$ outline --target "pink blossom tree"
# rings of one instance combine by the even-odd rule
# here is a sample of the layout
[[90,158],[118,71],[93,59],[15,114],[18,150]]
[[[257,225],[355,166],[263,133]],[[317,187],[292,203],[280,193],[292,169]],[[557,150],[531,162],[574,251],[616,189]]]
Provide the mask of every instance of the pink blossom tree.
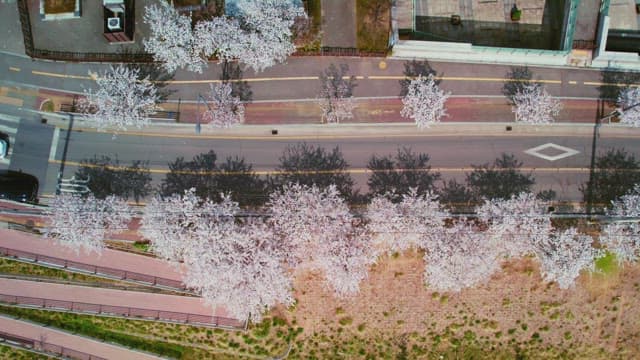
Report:
[[258,222],[240,225],[234,224],[221,233],[219,227],[210,222],[200,223],[197,231],[200,235],[200,240],[188,264],[185,276],[185,284],[200,294],[208,304],[223,306],[234,318],[245,319],[250,317],[253,322],[260,322],[264,311],[279,303],[288,306],[293,304],[291,277],[283,265],[282,257],[269,228]]
[[450,95],[441,90],[436,82],[433,74],[430,74],[426,77],[419,76],[408,84],[407,93],[402,99],[403,105],[401,112],[401,116],[413,119],[419,129],[427,128],[431,125],[439,122],[444,117],[448,116],[445,108],[445,104]]
[[486,233],[463,221],[457,221],[450,227],[445,228],[442,234],[424,246],[425,250],[424,260],[426,264],[425,273],[425,281],[429,287],[442,291],[450,291],[457,292],[465,288],[472,287],[488,281],[492,274],[500,269],[500,261],[499,250],[493,241],[487,237]]
[[541,239],[536,245],[536,254],[541,266],[541,271],[544,281],[556,281],[561,289],[567,289],[573,286],[575,280],[583,269],[594,271],[594,262],[599,253],[592,245],[593,240],[590,236],[578,233],[575,228],[570,228],[566,230],[555,232],[552,236]]
[[445,220],[450,215],[437,200],[437,196],[429,192],[423,196],[417,195],[417,188],[411,188],[409,193],[402,195],[400,202],[396,201],[397,195],[390,193],[383,196],[379,195],[373,198],[368,206],[366,215],[368,222],[367,226],[375,245],[383,251],[394,252],[402,252],[411,248],[416,249],[432,242],[434,238],[440,236],[444,230]]
[[511,257],[519,257],[533,252],[535,244],[545,240],[544,238],[549,237],[552,230],[551,218],[547,213],[548,203],[539,199],[532,193],[520,193],[507,200],[499,199],[485,200],[485,203],[476,210],[478,217],[488,225],[487,235],[495,240],[504,256]]
[[149,125],[149,117],[156,111],[159,100],[156,87],[146,78],[138,80],[139,70],[119,65],[114,67],[110,66],[108,70],[101,74],[90,73],[95,80],[98,87],[97,91],[85,90],[85,96],[80,105],[85,117],[101,130],[108,128],[125,131],[132,126],[139,128]]
[[550,95],[542,85],[532,83],[523,85],[521,89],[518,89],[513,98],[514,106],[512,110],[515,114],[515,121],[530,124],[548,124],[553,122],[558,115],[562,108],[561,102]]
[[620,123],[632,126],[633,127],[640,127],[640,87],[628,87],[621,91],[618,98],[618,110],[620,113]]
[[600,237],[600,242],[610,251],[615,254],[618,262],[631,261],[637,261],[640,257],[640,185],[636,185],[632,191],[622,197],[617,201],[613,202],[613,206],[609,214],[612,218],[611,222],[605,226]]
[[147,52],[153,54],[154,60],[161,63],[169,73],[173,73],[178,69],[185,68],[190,71],[201,73],[207,62],[207,57],[213,54],[212,50],[203,46],[207,43],[202,41],[203,32],[193,32],[190,16],[180,15],[167,0],[145,6],[144,22],[150,26],[150,37],[144,40],[144,47]]
[[103,240],[107,234],[124,230],[131,218],[131,210],[124,200],[113,196],[109,196],[103,200],[97,199],[91,194],[85,197],[75,194],[64,193],[55,196],[47,213],[50,217],[49,227],[45,230],[45,236],[57,240],[60,244],[72,248],[77,252],[81,250],[100,253],[104,247]]
[[368,238],[359,227],[354,226],[354,218],[344,200],[340,197],[336,187],[332,185],[325,189],[320,189],[316,186],[309,187],[296,184],[287,184],[282,190],[271,195],[268,207],[270,214],[270,224],[289,266],[294,267],[301,266],[323,271],[328,283],[340,297],[357,291],[359,281],[366,276],[369,265],[375,261],[376,254]]
[[215,128],[228,128],[244,122],[244,106],[239,97],[233,96],[233,91],[232,86],[228,83],[219,83],[210,87],[209,99],[210,103],[202,118],[204,123],[208,123]]

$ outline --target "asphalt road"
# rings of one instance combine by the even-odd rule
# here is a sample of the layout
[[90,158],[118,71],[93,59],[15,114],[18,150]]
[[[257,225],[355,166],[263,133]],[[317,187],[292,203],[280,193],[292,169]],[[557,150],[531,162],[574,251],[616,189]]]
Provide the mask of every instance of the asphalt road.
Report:
[[[404,60],[375,58],[319,57],[292,57],[284,64],[279,64],[260,73],[246,71],[242,76],[251,86],[254,101],[293,99],[314,99],[317,95],[319,87],[318,75],[332,63],[349,65],[349,75],[358,76],[357,86],[354,92],[354,97],[375,97],[398,96],[400,91],[399,79],[403,78]],[[17,55],[0,53],[0,79],[11,82],[80,93],[85,89],[93,88],[96,84],[87,73],[104,71],[109,65],[97,63],[70,63],[36,60]],[[453,95],[501,95],[500,91],[509,66],[490,64],[445,63],[432,62],[431,66],[443,77],[441,85],[444,90],[451,91]],[[601,78],[601,72],[595,69],[555,68],[530,67],[535,79],[542,81],[552,95],[564,97],[595,98],[599,96],[598,88]],[[175,74],[175,80],[170,86],[178,91],[171,96],[172,100],[194,101],[199,93],[206,93],[211,82],[219,81],[221,74],[221,66],[213,63],[201,74],[179,71]]]
[[[302,141],[329,149],[338,146],[349,164],[352,173],[362,191],[366,191],[366,164],[372,155],[396,154],[398,147],[407,146],[415,152],[429,153],[431,166],[445,178],[464,179],[465,174],[471,170],[471,166],[492,162],[503,153],[514,154],[523,164],[523,169],[535,175],[537,190],[553,188],[562,200],[581,200],[579,188],[587,179],[591,156],[592,136],[587,132],[566,136],[507,134],[488,136],[432,134],[409,131],[403,135],[389,136],[369,134],[351,136],[347,138],[317,137],[288,138],[284,140],[256,138],[218,138],[178,137],[120,134],[114,140],[111,134],[91,132],[72,132],[69,141],[65,177],[70,177],[81,160],[103,155],[119,159],[123,166],[134,160],[148,161],[153,173],[154,184],[158,184],[168,170],[167,163],[179,157],[190,159],[195,155],[214,150],[220,159],[237,155],[245,158],[261,175],[273,171],[277,166],[283,150],[289,145]],[[597,154],[612,148],[623,148],[632,154],[640,155],[640,143],[633,132],[625,136],[604,134],[597,139]],[[560,154],[564,150],[550,148],[540,151],[542,156],[524,152],[548,143],[574,150],[575,154],[556,160],[548,158]],[[54,159],[49,165],[50,173],[55,173],[63,154],[66,131],[61,131]],[[51,178],[44,192],[53,192]]]

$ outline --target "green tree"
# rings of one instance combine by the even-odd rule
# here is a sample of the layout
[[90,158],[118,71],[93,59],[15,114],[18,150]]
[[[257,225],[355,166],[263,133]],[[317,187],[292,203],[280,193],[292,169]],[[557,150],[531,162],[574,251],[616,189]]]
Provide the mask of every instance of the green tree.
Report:
[[151,178],[148,161],[133,160],[130,166],[122,166],[117,158],[113,159],[107,156],[94,156],[94,158],[82,160],[79,168],[74,175],[78,179],[89,179],[88,187],[96,198],[103,199],[110,195],[115,195],[125,199],[133,198],[137,203],[143,198],[150,194],[151,190]]
[[513,195],[523,192],[530,192],[531,188],[535,181],[531,174],[523,174],[519,169],[523,164],[516,159],[514,155],[502,153],[500,157],[495,160],[493,164],[473,165],[474,170],[466,176],[467,185],[476,199],[486,198],[491,199],[508,199]]
[[409,147],[397,148],[397,153],[394,159],[391,155],[379,157],[373,154],[368,163],[367,168],[372,172],[368,179],[369,193],[372,196],[384,194],[393,190],[398,194],[404,194],[408,193],[410,188],[416,188],[419,195],[434,189],[434,182],[440,178],[440,173],[430,171],[432,167],[428,164],[430,159],[428,154],[422,153],[414,154]]
[[620,196],[624,195],[634,187],[634,185],[640,183],[640,160],[633,155],[628,153],[623,149],[610,149],[605,153],[598,156],[594,165],[593,175],[587,183],[582,186],[580,190],[583,194],[584,201],[597,209],[601,209],[609,207],[612,201],[617,200]]
[[310,186],[314,184],[321,188],[325,188],[332,184],[336,186],[341,195],[346,199],[352,199],[355,195],[353,188],[354,182],[351,176],[347,171],[349,165],[345,160],[338,146],[334,147],[329,153],[325,148],[313,146],[303,142],[287,146],[279,159],[280,163],[276,169],[279,173],[271,178],[271,184],[273,188],[278,188],[287,183],[297,183]]

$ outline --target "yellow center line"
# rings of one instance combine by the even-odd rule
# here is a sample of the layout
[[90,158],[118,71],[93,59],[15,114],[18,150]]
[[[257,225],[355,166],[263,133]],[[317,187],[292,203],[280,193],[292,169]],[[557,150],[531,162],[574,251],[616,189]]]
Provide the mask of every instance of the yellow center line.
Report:
[[569,84],[574,85],[578,84],[577,83],[577,81],[569,81]]
[[587,81],[583,82],[584,85],[597,86],[608,86],[627,87],[640,87],[640,84],[631,84],[617,83],[613,83],[593,82],[588,82]]
[[[301,174],[305,175],[314,174],[334,174],[338,173],[359,174],[369,174],[377,172],[384,172],[388,170],[372,170],[365,168],[351,168],[353,169],[339,170],[301,171],[258,170],[250,173],[261,176],[272,175],[286,175]],[[523,167],[519,170],[527,172],[553,172],[588,173],[591,169],[580,167],[563,168],[543,167]],[[176,171],[175,173],[181,174],[198,175],[212,175],[216,174],[230,176],[246,174],[246,172],[191,171]],[[474,167],[459,167],[455,168],[439,167],[434,167],[431,171],[446,173],[461,173],[474,171]],[[65,161],[66,166],[84,167],[93,168],[102,168],[102,165],[89,164],[72,161]],[[141,169],[133,169],[121,166],[114,166],[108,165],[103,168],[116,171],[138,171]],[[148,171],[154,174],[166,174],[172,172],[167,168],[153,168]],[[403,172],[420,172],[424,170],[404,169],[396,169],[396,171]],[[56,164],[62,163],[62,160],[49,160],[49,163]]]
[[34,70],[32,70],[32,74],[37,75],[54,77],[61,78],[69,78],[76,79],[89,80],[93,78],[89,76],[82,76],[63,74],[53,73],[49,72],[45,72]]
[[[312,134],[288,135],[207,135],[164,133],[132,131],[126,131],[117,136],[132,136],[166,138],[206,140],[254,140],[259,141],[261,140],[270,141],[306,140],[327,139],[382,139],[425,138],[460,137],[460,133],[425,133],[417,132],[401,134],[360,134],[356,135],[338,134]],[[479,133],[474,136],[478,137],[531,137],[532,133],[505,133],[501,134],[493,133]],[[73,131],[78,132],[108,134],[104,131],[100,131],[94,128],[87,128],[75,127]],[[570,137],[584,137],[587,135],[576,133],[570,133],[559,135],[548,134],[545,136]],[[614,134],[606,136],[609,138],[630,138],[625,134]],[[62,131],[67,131],[68,127],[57,126]],[[505,125],[509,125],[513,123],[505,123]]]
[[9,70],[17,72],[21,71],[21,69],[19,68],[10,66],[9,69]]
[[[256,82],[279,81],[288,81],[311,80],[316,80],[320,79],[316,76],[302,76],[298,77],[286,77],[254,78],[246,78],[234,80],[228,80],[234,82]],[[172,80],[165,83],[177,85],[182,84],[198,84],[215,83],[219,83],[223,80]]]

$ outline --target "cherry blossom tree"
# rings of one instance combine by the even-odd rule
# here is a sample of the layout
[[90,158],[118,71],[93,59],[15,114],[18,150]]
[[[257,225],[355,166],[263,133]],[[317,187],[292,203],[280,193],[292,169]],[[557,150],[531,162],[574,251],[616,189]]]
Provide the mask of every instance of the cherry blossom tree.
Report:
[[203,32],[196,32],[192,31],[191,17],[180,15],[167,0],[145,6],[144,20],[150,27],[150,37],[143,41],[145,50],[153,55],[155,61],[162,63],[166,70],[172,73],[181,68],[200,73],[206,65],[207,57],[212,54],[211,50],[207,51],[202,40]]
[[342,63],[338,68],[332,63],[320,76],[321,87],[317,100],[322,112],[322,121],[329,123],[338,123],[343,120],[353,118],[353,111],[356,106],[354,102],[352,94],[355,86],[355,77],[351,76],[345,79],[346,74],[348,71],[348,65]]
[[233,224],[235,215],[239,210],[237,203],[233,202],[229,196],[223,194],[221,202],[215,203],[207,199],[201,199],[195,193],[195,188],[184,191],[183,195],[176,194],[166,197],[156,196],[147,204],[143,213],[140,232],[147,239],[151,241],[151,248],[158,256],[173,262],[184,261],[187,265],[198,256],[198,247],[200,243],[197,230],[197,226],[204,222],[217,227],[218,233],[223,234]]
[[425,274],[425,280],[429,287],[442,291],[450,291],[457,292],[465,288],[472,287],[485,282],[500,268],[499,252],[494,242],[488,238],[486,233],[463,221],[457,221],[450,227],[445,228],[441,235],[434,238],[432,242],[424,246],[425,250],[424,259],[426,263]]
[[179,68],[183,68],[200,73],[205,66],[208,58],[215,55],[221,60],[239,60],[258,72],[283,61],[296,50],[292,42],[291,28],[298,17],[307,17],[300,2],[285,0],[240,0],[235,2],[228,17],[218,17],[197,23],[192,27],[190,18],[179,14],[168,2],[161,2],[160,6],[153,4],[146,7],[145,20],[151,28],[151,37],[145,40],[145,50],[154,54],[154,59],[163,62],[168,70],[172,72]]
[[203,222],[198,227],[200,241],[197,248],[197,254],[190,259],[185,275],[185,285],[196,290],[208,304],[221,305],[234,317],[238,319],[250,318],[255,322],[260,322],[264,311],[279,303],[288,306],[293,304],[291,279],[283,264],[282,259],[270,230],[260,222],[230,226],[221,234],[219,228],[210,222]]
[[232,86],[228,83],[220,83],[215,85],[211,84],[209,96],[210,103],[202,118],[203,122],[209,123],[213,128],[228,128],[244,122],[244,106],[239,97],[233,96],[232,91],[233,91]]
[[518,89],[513,98],[514,105],[511,110],[515,113],[515,121],[530,124],[548,124],[553,122],[558,115],[562,108],[561,102],[549,95],[545,88],[537,84],[527,84]]
[[599,240],[607,249],[615,254],[617,259],[621,263],[625,261],[637,261],[640,257],[640,185],[636,185],[633,190],[626,195],[622,196],[618,201],[612,202],[613,206],[609,214],[612,218],[612,222],[605,226]]
[[104,246],[103,240],[108,233],[124,230],[131,218],[131,210],[125,201],[112,195],[103,200],[97,199],[91,194],[85,197],[77,194],[63,193],[55,196],[47,213],[50,217],[49,225],[44,236],[57,240],[60,244],[72,248],[77,252],[81,250],[100,253]]
[[522,256],[533,252],[535,244],[543,242],[545,237],[549,237],[552,230],[551,219],[547,213],[548,203],[536,198],[535,194],[523,192],[506,200],[500,198],[488,200],[476,210],[478,217],[488,225],[487,235],[492,237],[505,257],[515,257]]
[[358,289],[357,285],[361,279],[365,277],[369,265],[375,261],[376,253],[361,229],[354,225],[354,218],[345,202],[339,195],[337,188],[333,186],[323,189],[295,184],[287,184],[278,192],[272,194],[268,206],[271,217],[269,221],[287,263],[292,267],[301,266],[324,271],[327,282],[339,296],[346,295]]
[[138,80],[139,70],[119,65],[120,66],[110,66],[108,70],[102,74],[89,73],[96,79],[97,91],[85,90],[85,98],[81,101],[80,106],[87,119],[92,122],[101,130],[111,127],[120,130],[126,131],[128,127],[134,126],[140,129],[150,123],[149,117],[157,110],[158,97],[156,87],[146,78]]
[[537,258],[539,259],[541,266],[541,271],[544,281],[556,281],[561,289],[567,289],[574,285],[575,280],[583,269],[594,270],[595,266],[594,260],[600,253],[592,247],[593,240],[590,236],[578,233],[574,227],[554,233],[553,236],[541,238],[535,245]]
[[640,87],[629,87],[620,92],[618,99],[618,111],[621,113],[620,118],[620,123],[629,125],[635,127],[640,127]]
[[451,93],[446,93],[440,89],[432,73],[424,77],[420,75],[409,83],[407,90],[407,94],[402,98],[403,108],[401,111],[401,116],[413,119],[419,129],[427,128],[431,125],[437,123],[444,117],[448,116],[445,108],[445,104]]
[[300,2],[288,0],[238,0],[236,3],[237,13],[229,15],[238,17],[240,28],[243,32],[240,41],[241,46],[236,45],[228,39],[222,43],[223,45],[218,47],[219,53],[222,57],[238,59],[257,72],[261,71],[280,62],[284,62],[295,50],[292,40],[291,28],[298,17],[306,18],[306,14]]
[[402,252],[411,248],[416,249],[430,243],[443,232],[446,218],[450,215],[437,200],[437,196],[430,192],[419,196],[416,188],[411,188],[408,193],[401,196],[401,201],[395,201],[398,195],[391,193],[384,195],[379,195],[373,198],[367,208],[368,227],[375,245],[383,251],[394,252]]

